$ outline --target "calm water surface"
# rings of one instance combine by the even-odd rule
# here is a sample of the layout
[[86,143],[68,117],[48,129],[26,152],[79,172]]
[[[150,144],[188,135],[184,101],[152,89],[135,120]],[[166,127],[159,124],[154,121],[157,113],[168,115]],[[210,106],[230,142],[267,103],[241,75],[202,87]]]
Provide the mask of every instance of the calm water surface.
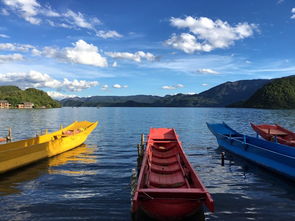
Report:
[[42,110],[0,110],[0,136],[6,136],[8,127],[12,127],[14,140],[24,139],[34,136],[42,129],[57,130],[61,124],[65,126],[77,120],[99,121],[100,125],[89,137],[85,145],[55,157],[40,162],[7,175],[0,177],[0,220],[130,220],[130,182],[131,170],[136,167],[136,159],[137,155],[136,144],[139,143],[141,133],[147,134],[150,127],[170,127],[175,128],[181,139],[185,150],[193,166],[215,200],[216,213],[206,212],[206,220],[295,220],[295,184],[290,182],[228,154],[224,168],[220,164],[220,152],[215,139],[206,126],[206,122],[220,122],[224,121],[237,130],[254,136],[248,122],[261,123],[279,123],[295,132],[295,111],[210,108],[67,108]]

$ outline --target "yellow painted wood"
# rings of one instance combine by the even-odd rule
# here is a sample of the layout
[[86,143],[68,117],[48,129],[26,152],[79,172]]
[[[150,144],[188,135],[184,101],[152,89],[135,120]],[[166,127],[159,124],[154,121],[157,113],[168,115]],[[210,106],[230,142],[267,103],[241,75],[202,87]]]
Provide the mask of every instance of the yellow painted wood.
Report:
[[[74,148],[84,143],[89,135],[97,126],[98,122],[93,123],[86,121],[79,122],[75,122],[65,128],[52,133],[47,133],[47,134],[38,136],[34,138],[0,145],[0,174],[11,170],[34,162],[44,158],[51,157],[69,150]],[[82,132],[70,134],[66,133],[69,131],[75,131],[78,130]]]

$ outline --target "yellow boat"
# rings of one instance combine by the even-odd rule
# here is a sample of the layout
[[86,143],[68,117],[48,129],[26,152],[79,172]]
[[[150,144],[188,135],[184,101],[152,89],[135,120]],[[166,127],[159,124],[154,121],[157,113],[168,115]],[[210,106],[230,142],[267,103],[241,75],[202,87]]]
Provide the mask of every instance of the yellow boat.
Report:
[[98,122],[93,123],[86,121],[79,122],[75,122],[65,128],[55,132],[42,135],[30,139],[18,141],[0,145],[0,174],[29,164],[45,158],[51,157],[69,150],[74,148],[84,143],[88,136],[97,126]]

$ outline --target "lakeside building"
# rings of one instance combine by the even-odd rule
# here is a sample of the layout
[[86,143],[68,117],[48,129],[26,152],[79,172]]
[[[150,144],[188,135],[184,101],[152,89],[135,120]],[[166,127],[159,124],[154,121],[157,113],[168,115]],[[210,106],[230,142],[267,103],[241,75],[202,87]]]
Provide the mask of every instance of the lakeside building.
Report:
[[24,102],[17,105],[18,110],[19,109],[30,109],[34,107],[34,104],[30,102]]
[[0,100],[0,109],[9,109],[11,105],[7,100]]

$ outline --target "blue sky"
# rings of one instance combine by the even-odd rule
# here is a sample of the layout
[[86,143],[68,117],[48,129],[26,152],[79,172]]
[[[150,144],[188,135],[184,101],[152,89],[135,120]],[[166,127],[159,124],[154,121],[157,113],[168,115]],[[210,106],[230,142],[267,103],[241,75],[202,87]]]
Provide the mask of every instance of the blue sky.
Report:
[[161,95],[181,93],[199,93],[223,82],[247,79],[270,78],[286,76],[294,74],[295,68],[294,50],[295,46],[295,2],[291,0],[261,0],[257,1],[231,0],[151,0],[147,1],[129,0],[82,0],[47,1],[35,0],[0,0],[0,85],[17,85],[22,88],[33,87],[47,91],[52,97],[60,99],[71,96],[115,95],[127,95],[144,94]]

